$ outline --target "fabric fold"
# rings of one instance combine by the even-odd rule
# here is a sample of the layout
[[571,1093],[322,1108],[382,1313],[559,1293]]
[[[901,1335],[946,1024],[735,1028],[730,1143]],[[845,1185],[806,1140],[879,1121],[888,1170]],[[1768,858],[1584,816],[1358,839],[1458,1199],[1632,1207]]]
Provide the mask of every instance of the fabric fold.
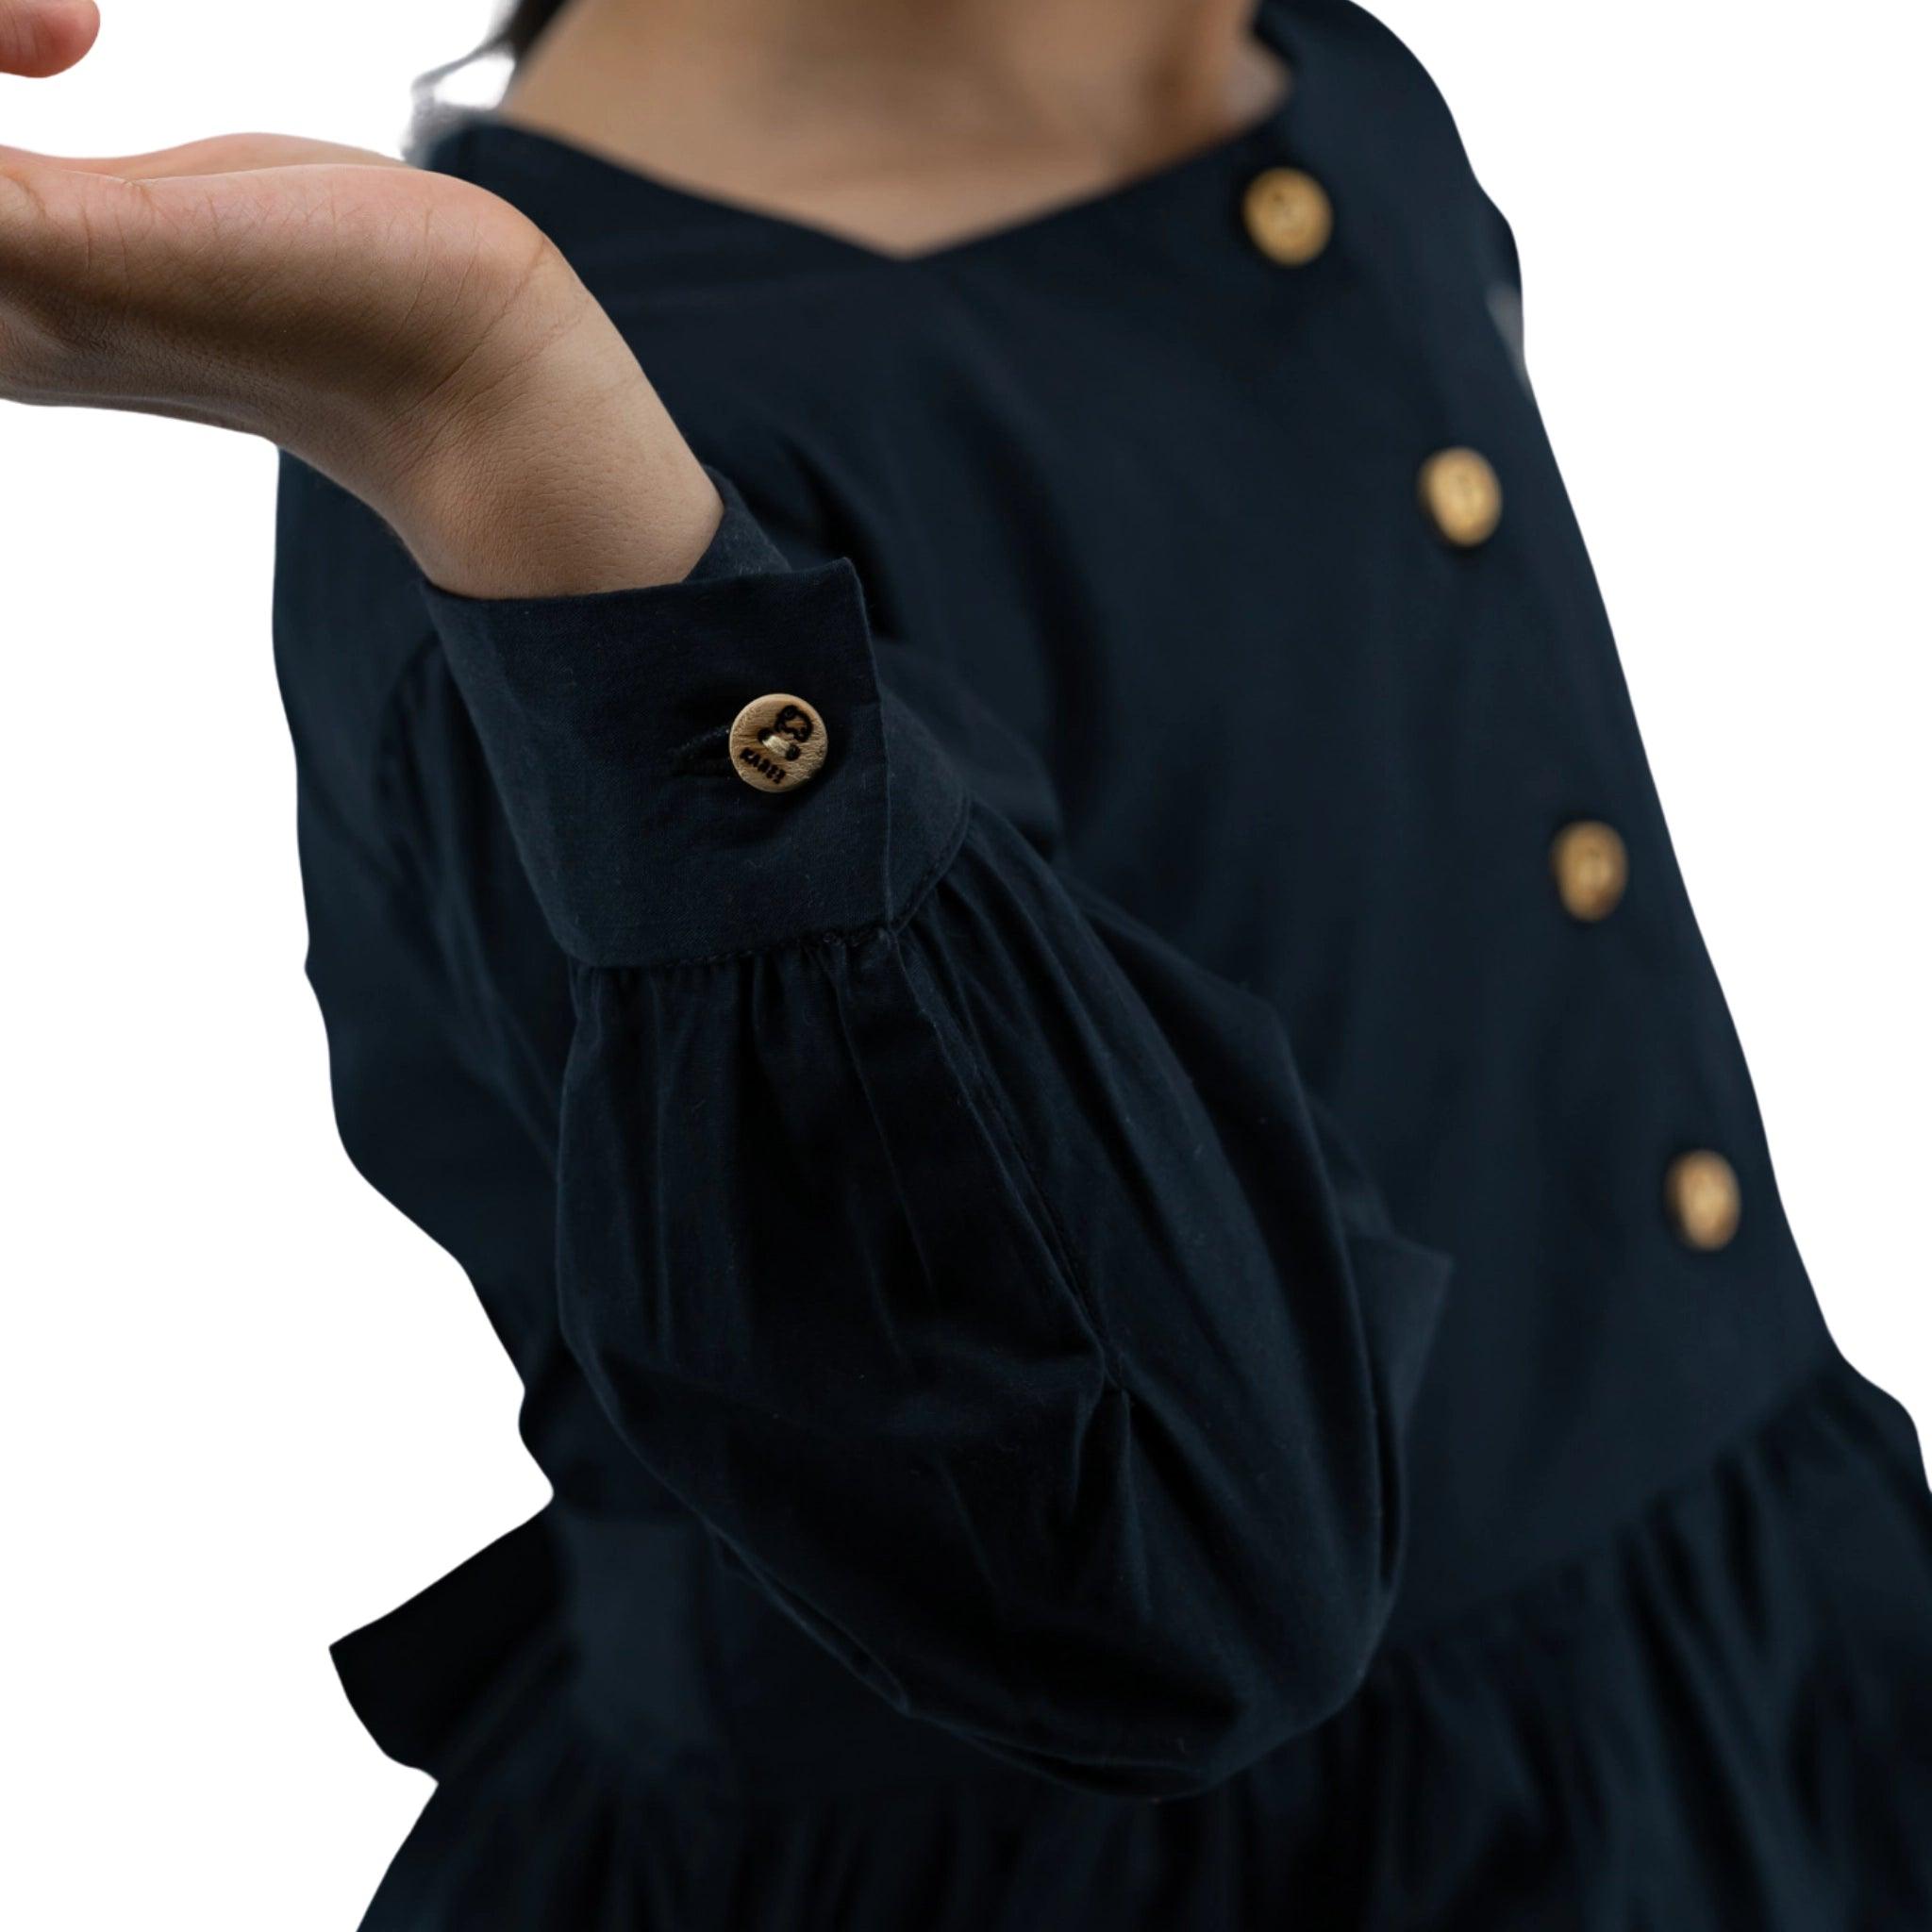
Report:
[[558,1662],[563,1643],[559,1573],[547,1509],[512,1529],[401,1606],[333,1643],[330,1654],[350,1704],[378,1746],[394,1760],[441,1778],[465,1760],[493,1715],[514,1702],[523,1684]]
[[[642,1742],[591,1734],[570,1697],[526,1698],[510,1722],[473,1725],[477,1746],[453,1765],[372,1905],[363,1932],[519,1932],[537,1924],[617,1932],[662,1923],[686,1932],[1104,1924],[1122,1932],[1219,1932],[1262,1923],[1285,1897],[1315,1932],[1407,1932],[1420,1924],[1544,1931],[1556,1898],[1580,1932],[1681,1924],[1762,1932],[1910,1927],[1932,1878],[1932,1850],[1907,1824],[1932,1803],[1932,1517],[1912,1427],[1898,1405],[1834,1359],[1744,1439],[1605,1544],[1474,1613],[1381,1654],[1346,1710],[1211,1792],[1156,1806],[1054,1786],[1016,1771],[966,1783],[855,1785],[836,1707],[814,1695],[795,1715],[824,1764],[796,1763],[777,1790],[750,1763],[736,1789],[639,1774]],[[1875,1577],[1887,1578],[1887,1614],[1869,1615]]]

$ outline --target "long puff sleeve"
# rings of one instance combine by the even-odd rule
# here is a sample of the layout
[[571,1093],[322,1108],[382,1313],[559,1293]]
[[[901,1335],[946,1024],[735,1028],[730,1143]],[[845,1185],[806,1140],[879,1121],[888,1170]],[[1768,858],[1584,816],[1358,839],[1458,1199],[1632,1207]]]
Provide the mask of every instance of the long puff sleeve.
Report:
[[[482,603],[426,593],[541,903],[572,968],[576,1020],[559,1124],[558,1254],[564,1330],[624,1439],[786,1610],[893,1704],[1044,1772],[1094,1788],[1161,1796],[1207,1788],[1336,1710],[1365,1672],[1395,1588],[1405,1505],[1402,1438],[1447,1279],[1444,1261],[1391,1234],[1370,1190],[1303,1090],[1279,1018],[1071,881],[1055,861],[1052,799],[1037,761],[948,675],[873,637],[850,566],[790,570],[728,489],[726,522],[685,583],[580,599]],[[741,783],[726,738],[740,707],[768,691],[806,697],[830,747],[822,772],[789,795]]]

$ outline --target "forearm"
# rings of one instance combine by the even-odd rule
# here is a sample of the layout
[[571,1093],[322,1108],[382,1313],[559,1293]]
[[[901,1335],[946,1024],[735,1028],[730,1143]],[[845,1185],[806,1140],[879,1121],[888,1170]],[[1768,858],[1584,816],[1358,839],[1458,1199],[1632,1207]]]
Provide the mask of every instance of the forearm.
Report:
[[[511,206],[466,184],[333,143],[279,136],[224,136],[147,156],[73,160],[0,148],[0,397],[39,404],[116,407],[200,421],[266,437],[329,476],[385,518],[432,582],[471,598],[565,595],[649,587],[680,579],[703,553],[722,516],[717,495],[616,328],[558,251]],[[0,25],[27,17],[0,0]]]

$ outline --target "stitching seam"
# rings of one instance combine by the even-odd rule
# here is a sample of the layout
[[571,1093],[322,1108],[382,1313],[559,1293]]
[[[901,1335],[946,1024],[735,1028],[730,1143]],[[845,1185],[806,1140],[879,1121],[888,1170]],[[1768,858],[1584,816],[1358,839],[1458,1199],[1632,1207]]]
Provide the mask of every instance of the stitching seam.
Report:
[[964,795],[955,822],[933,860],[909,890],[904,907],[889,920],[871,923],[863,926],[793,937],[761,945],[702,956],[687,956],[660,961],[593,964],[577,958],[573,961],[579,971],[620,974],[650,974],[765,957],[780,953],[858,945],[878,939],[893,937],[912,919],[940,877],[949,869],[962,845],[972,810],[972,800]]

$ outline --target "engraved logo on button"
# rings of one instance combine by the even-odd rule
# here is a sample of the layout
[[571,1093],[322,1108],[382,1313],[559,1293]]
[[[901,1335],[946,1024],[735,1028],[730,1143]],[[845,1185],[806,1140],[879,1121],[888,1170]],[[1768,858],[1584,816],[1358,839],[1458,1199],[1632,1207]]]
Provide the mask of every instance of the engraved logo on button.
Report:
[[787,703],[769,729],[760,735],[760,743],[772,754],[791,763],[801,757],[801,747],[812,738],[815,728],[812,719],[796,704]]

